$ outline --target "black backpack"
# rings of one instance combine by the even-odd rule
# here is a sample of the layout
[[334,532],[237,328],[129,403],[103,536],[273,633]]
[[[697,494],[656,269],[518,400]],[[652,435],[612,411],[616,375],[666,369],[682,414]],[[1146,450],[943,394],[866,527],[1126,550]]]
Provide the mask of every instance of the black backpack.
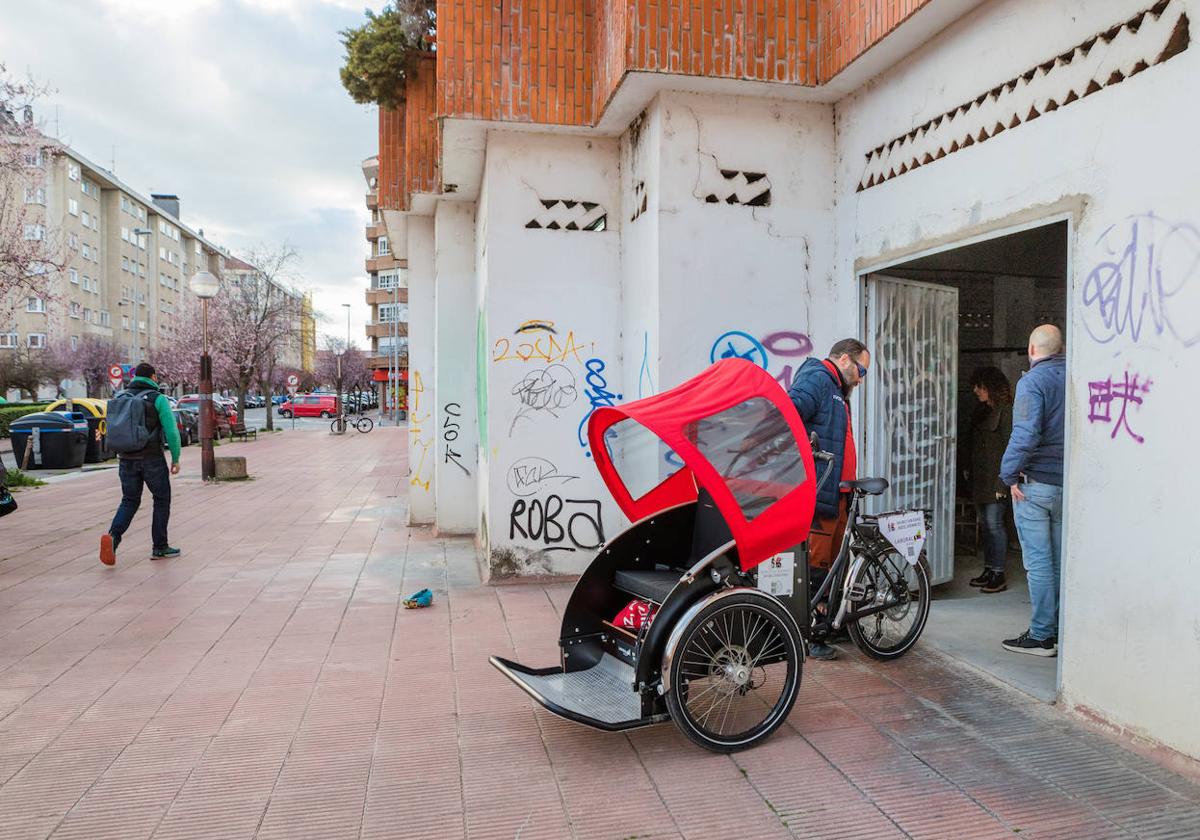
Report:
[[148,425],[147,412],[155,412],[154,401],[160,394],[157,390],[148,389],[137,391],[127,390],[120,391],[108,404],[106,424],[107,428],[107,448],[114,452],[127,454],[139,452],[147,448],[157,438],[159,430]]

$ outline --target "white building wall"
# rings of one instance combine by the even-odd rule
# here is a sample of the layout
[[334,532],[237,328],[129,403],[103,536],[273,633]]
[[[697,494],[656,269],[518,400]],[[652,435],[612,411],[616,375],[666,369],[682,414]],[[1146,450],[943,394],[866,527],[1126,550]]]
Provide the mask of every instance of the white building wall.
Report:
[[[619,335],[620,303],[620,206],[617,141],[495,132],[489,136],[480,223],[484,254],[481,264],[486,317],[483,358],[487,402],[486,439],[489,476],[487,485],[488,561],[493,574],[532,572],[572,573],[582,570],[594,555],[592,549],[618,527],[617,513],[579,437],[590,411],[622,392]],[[567,224],[595,222],[601,212],[607,215],[605,230],[562,230]]]
[[831,304],[833,130],[829,105],[671,93],[658,98],[661,144],[658,156],[660,175],[651,192],[657,202],[660,329],[656,337],[661,363],[657,385],[663,389],[675,386],[730,353],[750,357],[786,384],[815,344],[820,354],[837,332],[827,319]]
[[[1200,693],[1200,615],[1191,524],[1194,504],[1184,480],[1200,471],[1200,453],[1186,423],[1200,408],[1194,381],[1200,366],[1200,164],[1195,151],[1200,112],[1186,106],[1200,72],[1200,46],[1068,104],[1082,62],[1041,71],[1033,102],[1043,115],[1029,122],[1027,101],[1014,109],[1024,122],[875,187],[856,192],[871,150],[1063,53],[1145,9],[1143,0],[1067,0],[1051,4],[1020,0],[995,0],[948,29],[921,51],[837,106],[837,284],[850,290],[858,269],[904,254],[1064,213],[1072,219],[1068,314],[1068,404],[1064,605],[1060,659],[1062,694],[1066,702],[1200,758],[1200,730],[1194,715]],[[1090,58],[1120,63],[1126,76],[1143,57],[1150,65],[1159,51],[1152,20],[1144,20],[1135,35],[1127,29]],[[1126,376],[1140,384],[1132,400],[1094,401],[1109,384],[1126,394]],[[839,297],[838,319],[847,324],[857,319],[857,295]],[[1193,22],[1200,20],[1200,2],[1175,0],[1164,15],[1186,10]],[[1056,98],[1058,110],[1047,110],[1047,98]]]
[[435,269],[434,300],[436,316],[436,335],[434,429],[436,440],[434,455],[436,522],[439,533],[474,533],[476,526],[476,498],[475,487],[478,443],[475,383],[476,347],[475,254],[474,240],[475,228],[474,205],[462,202],[441,201],[435,213]]
[[416,525],[426,525],[435,523],[436,485],[435,481],[437,404],[435,369],[435,266],[434,219],[429,216],[413,216],[408,218],[407,243],[409,297],[409,379],[407,395],[409,434],[409,523]]

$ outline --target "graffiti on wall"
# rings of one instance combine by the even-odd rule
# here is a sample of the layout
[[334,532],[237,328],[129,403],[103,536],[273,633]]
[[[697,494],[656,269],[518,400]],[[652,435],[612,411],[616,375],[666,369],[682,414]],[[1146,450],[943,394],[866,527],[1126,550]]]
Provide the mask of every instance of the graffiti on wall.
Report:
[[643,351],[641,363],[638,376],[638,397],[639,399],[656,394],[656,390],[653,379],[649,356],[649,336],[648,332],[644,332],[643,339]]
[[433,458],[428,455],[435,441],[424,436],[425,424],[431,419],[431,413],[427,408],[422,415],[421,408],[421,396],[424,392],[420,371],[412,370],[409,387],[410,405],[409,425],[410,445],[410,486],[426,491],[430,491]]
[[1095,243],[1104,255],[1088,272],[1081,286],[1083,323],[1088,336],[1104,345],[1122,337],[1135,344],[1168,335],[1187,348],[1200,343],[1200,229],[1189,223],[1169,221],[1150,212],[1134,215],[1105,229]]
[[519,421],[536,413],[543,412],[557,418],[561,410],[575,403],[578,397],[575,375],[563,364],[554,364],[527,373],[512,387],[511,392],[518,400],[520,406],[511,424],[509,434],[511,438]]
[[710,347],[710,363],[729,358],[744,358],[772,373],[784,388],[790,387],[798,361],[810,355],[813,349],[812,343],[807,335],[795,331],[783,330],[771,333],[760,339],[745,331],[739,330],[730,330],[719,336]]
[[[1128,411],[1130,405],[1140,407],[1143,403],[1143,396],[1148,393],[1153,382],[1148,378],[1142,379],[1137,373],[1131,378],[1126,370],[1120,380],[1115,380],[1110,376],[1100,381],[1089,381],[1088,386],[1088,397],[1089,403],[1088,420],[1090,424],[1100,423],[1112,426],[1110,438],[1114,440],[1123,429],[1129,437],[1139,444],[1144,442],[1144,437],[1136,433],[1129,424]],[[1116,412],[1116,420],[1112,418]]]
[[445,416],[441,432],[444,445],[444,464],[453,464],[463,471],[466,476],[470,476],[471,472],[462,462],[462,453],[455,450],[456,442],[460,436],[462,409],[460,404],[456,402],[450,402],[445,405],[443,411]]
[[585,364],[585,395],[590,403],[577,429],[577,439],[587,458],[592,457],[587,436],[587,423],[595,409],[601,407],[610,407],[623,398],[622,394],[609,392],[605,372],[606,364],[601,358],[589,358]]
[[516,497],[527,497],[543,491],[556,489],[569,482],[578,479],[578,476],[562,474],[554,463],[545,458],[537,456],[527,456],[517,460],[510,468],[506,477],[506,481],[509,491]]
[[498,338],[493,345],[492,359],[493,363],[510,361],[557,363],[573,361],[583,363],[583,353],[595,344],[579,343],[572,329],[568,330],[564,336],[560,336],[553,321],[534,319],[523,322],[517,327],[512,338],[504,337]]
[[510,511],[509,538],[513,540],[519,538],[542,544],[546,551],[596,550],[605,542],[601,519],[601,502],[596,499],[565,499],[554,493],[541,497],[529,498],[519,497],[514,500]]

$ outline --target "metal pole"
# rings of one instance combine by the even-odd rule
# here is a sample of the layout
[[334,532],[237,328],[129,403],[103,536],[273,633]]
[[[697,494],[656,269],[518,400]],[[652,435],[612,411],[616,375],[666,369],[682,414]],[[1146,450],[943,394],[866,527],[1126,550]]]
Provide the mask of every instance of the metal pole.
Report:
[[207,332],[208,324],[208,299],[202,299],[203,339],[203,350],[200,362],[200,388],[199,401],[200,407],[201,473],[203,481],[215,478],[215,456],[212,437],[213,433],[212,377],[211,360],[208,350]]
[[398,274],[393,279],[393,302],[392,315],[389,327],[391,337],[390,358],[390,368],[388,385],[390,396],[391,412],[393,425],[398,425],[399,419],[398,413],[399,409],[397,396],[398,392],[399,372],[398,343],[398,319],[396,315],[398,307]]

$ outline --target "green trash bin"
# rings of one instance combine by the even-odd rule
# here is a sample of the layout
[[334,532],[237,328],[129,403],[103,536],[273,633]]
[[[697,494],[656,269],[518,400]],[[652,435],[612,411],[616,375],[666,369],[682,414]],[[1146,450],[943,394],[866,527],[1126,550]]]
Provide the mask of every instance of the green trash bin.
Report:
[[27,465],[27,469],[70,469],[82,467],[85,458],[89,433],[87,419],[79,412],[51,412],[47,411],[27,415],[10,423],[10,433],[16,465],[20,467],[26,464],[26,448],[32,448]]

